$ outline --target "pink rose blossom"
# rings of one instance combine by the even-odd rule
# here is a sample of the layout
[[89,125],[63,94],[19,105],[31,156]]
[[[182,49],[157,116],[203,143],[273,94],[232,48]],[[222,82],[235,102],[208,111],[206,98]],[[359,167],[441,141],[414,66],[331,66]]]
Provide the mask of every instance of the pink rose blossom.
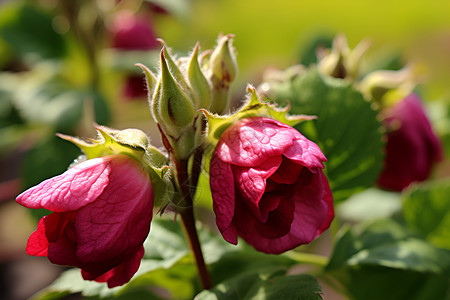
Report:
[[332,195],[326,178],[323,172],[325,157],[317,145],[307,139],[292,127],[270,118],[254,117],[239,120],[224,131],[212,156],[210,167],[210,182],[213,200],[213,208],[216,215],[216,222],[225,240],[237,245],[237,237],[240,236],[257,250],[267,253],[277,254],[310,242],[328,228],[334,216]]
[[420,98],[414,94],[410,95],[392,107],[385,110],[383,114],[385,118],[382,124],[388,129],[386,149],[385,147],[386,155],[384,162],[384,168],[379,176],[378,185],[384,188],[400,191],[416,181],[423,181],[428,178],[435,163],[443,159],[442,147],[440,141],[432,130],[431,125],[424,111]]
[[44,208],[54,212],[39,221],[37,229],[29,238],[26,250],[29,255],[46,256],[52,263],[79,267],[84,279],[108,283],[109,287],[119,286],[129,281],[137,270],[144,253],[143,243],[149,233],[153,204],[153,189],[148,172],[133,158],[123,155],[113,155],[88,160],[72,168],[60,175],[47,180],[19,195],[15,201],[28,208]]

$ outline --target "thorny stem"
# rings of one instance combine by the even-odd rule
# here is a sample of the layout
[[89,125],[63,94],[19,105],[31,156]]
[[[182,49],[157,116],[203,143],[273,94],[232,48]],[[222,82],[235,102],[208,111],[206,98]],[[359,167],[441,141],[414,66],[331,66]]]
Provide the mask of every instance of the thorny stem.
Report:
[[188,160],[182,160],[176,162],[177,175],[179,186],[183,199],[183,207],[178,208],[184,227],[186,237],[187,236],[190,248],[194,256],[199,276],[203,289],[209,289],[213,286],[204,260],[202,251],[195,224],[195,221],[193,205],[193,196],[190,182],[188,174]]

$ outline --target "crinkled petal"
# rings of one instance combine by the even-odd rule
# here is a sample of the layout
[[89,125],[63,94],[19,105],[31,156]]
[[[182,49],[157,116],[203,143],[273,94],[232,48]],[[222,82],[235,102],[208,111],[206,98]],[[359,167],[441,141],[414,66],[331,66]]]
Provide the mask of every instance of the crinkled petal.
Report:
[[257,218],[262,218],[260,210],[260,201],[265,192],[266,186],[266,179],[276,172],[282,161],[282,156],[275,156],[269,158],[259,165],[255,167],[234,167],[233,170],[235,180],[235,184],[241,194],[249,207]]
[[110,170],[109,165],[111,157],[95,158],[84,162],[72,168],[60,175],[49,179],[25,191],[16,198],[16,201],[23,206],[34,209],[43,208],[56,212],[74,211],[94,201],[103,191],[109,182],[108,178]]
[[[289,232],[283,236],[278,238],[268,238],[258,230],[256,226],[252,228],[247,228],[245,232],[241,232],[241,227],[238,228],[239,232],[243,239],[257,250],[265,253],[278,254],[292,249],[300,245],[309,243],[322,232],[328,228],[334,215],[333,210],[331,194],[328,184],[324,184],[326,178],[321,170],[313,174],[313,178],[307,186],[303,185],[300,178],[296,184],[298,187],[293,195],[294,213]],[[296,188],[294,185],[290,188]]]
[[117,259],[122,259],[138,251],[148,234],[152,217],[153,200],[153,191],[148,172],[136,161],[128,156],[119,156],[111,160],[110,167],[109,184],[95,202],[81,208],[78,212],[75,223],[78,244],[77,255],[82,264],[97,263],[104,262],[104,268],[109,268],[117,263]]
[[222,234],[227,233],[225,239],[230,242],[236,244],[237,242],[237,235],[235,230],[229,229],[234,215],[235,201],[235,192],[233,172],[230,164],[224,162],[219,159],[216,152],[214,152],[211,159],[210,166],[210,184],[213,201],[213,209],[215,213],[217,225]]
[[293,141],[297,139],[296,135],[300,133],[289,126],[273,119],[260,117],[244,118],[233,124],[224,131],[216,148],[217,156],[224,162],[230,163],[234,165],[251,167],[263,163],[269,157],[280,155],[284,153],[288,148],[292,146]]
[[296,132],[296,138],[293,142],[291,146],[286,149],[283,153],[287,158],[300,164],[308,168],[313,172],[317,169],[323,169],[324,167],[323,161],[328,161],[320,149],[317,144],[307,139],[302,135],[294,129]]

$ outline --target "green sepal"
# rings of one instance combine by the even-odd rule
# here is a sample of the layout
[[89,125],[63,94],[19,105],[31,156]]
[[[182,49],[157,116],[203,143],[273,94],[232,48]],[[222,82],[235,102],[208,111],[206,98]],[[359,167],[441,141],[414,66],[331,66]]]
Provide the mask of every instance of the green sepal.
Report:
[[134,66],[140,67],[144,72],[146,79],[146,87],[147,85],[148,97],[150,101],[152,99],[156,89],[158,82],[158,81],[155,74],[147,67],[145,65],[138,63]]
[[148,139],[144,133],[137,129],[133,129],[117,130],[103,126],[96,125],[96,129],[98,133],[98,139],[90,139],[88,142],[79,138],[61,134],[56,134],[61,138],[71,142],[78,146],[85,154],[87,159],[90,159],[109,155],[124,154],[130,155],[138,159],[141,159],[145,153],[149,143]]
[[[164,57],[168,70],[170,70],[170,73],[175,80],[180,86],[189,98],[192,98],[192,92],[191,88],[185,78],[185,76],[182,71],[174,60],[172,56],[169,51],[168,47],[165,44],[162,50],[162,57]],[[161,67],[164,67],[162,66],[162,62],[161,61]]]
[[197,43],[191,56],[188,67],[188,79],[191,86],[195,94],[196,106],[198,108],[208,109],[210,104],[211,97],[210,88],[208,81],[203,73],[199,64],[198,53],[199,43]]
[[210,143],[216,144],[224,130],[233,123],[241,119],[251,117],[268,117],[293,127],[303,121],[312,120],[316,118],[316,116],[301,115],[289,115],[288,112],[290,108],[289,104],[283,108],[278,107],[277,105],[261,101],[258,96],[255,89],[252,85],[248,85],[247,90],[248,94],[247,99],[243,106],[236,112],[230,115],[219,115],[211,113],[205,110],[202,110],[208,119],[208,134],[207,141]]

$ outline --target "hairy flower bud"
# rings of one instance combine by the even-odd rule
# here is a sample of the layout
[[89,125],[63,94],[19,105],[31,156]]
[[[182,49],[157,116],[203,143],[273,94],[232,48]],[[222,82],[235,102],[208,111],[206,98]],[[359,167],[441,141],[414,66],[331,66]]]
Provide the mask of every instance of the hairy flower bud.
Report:
[[175,79],[172,74],[164,55],[164,48],[161,54],[161,78],[153,99],[152,108],[154,116],[158,123],[167,130],[169,134],[177,135],[180,127],[188,126],[194,121],[195,113],[193,103],[183,90],[179,83]]
[[230,100],[229,89],[231,84],[237,76],[238,70],[234,51],[231,45],[233,35],[227,35],[220,38],[217,46],[212,53],[209,60],[209,77],[212,84],[212,100],[210,108],[211,111],[217,113],[223,113],[228,106]]

